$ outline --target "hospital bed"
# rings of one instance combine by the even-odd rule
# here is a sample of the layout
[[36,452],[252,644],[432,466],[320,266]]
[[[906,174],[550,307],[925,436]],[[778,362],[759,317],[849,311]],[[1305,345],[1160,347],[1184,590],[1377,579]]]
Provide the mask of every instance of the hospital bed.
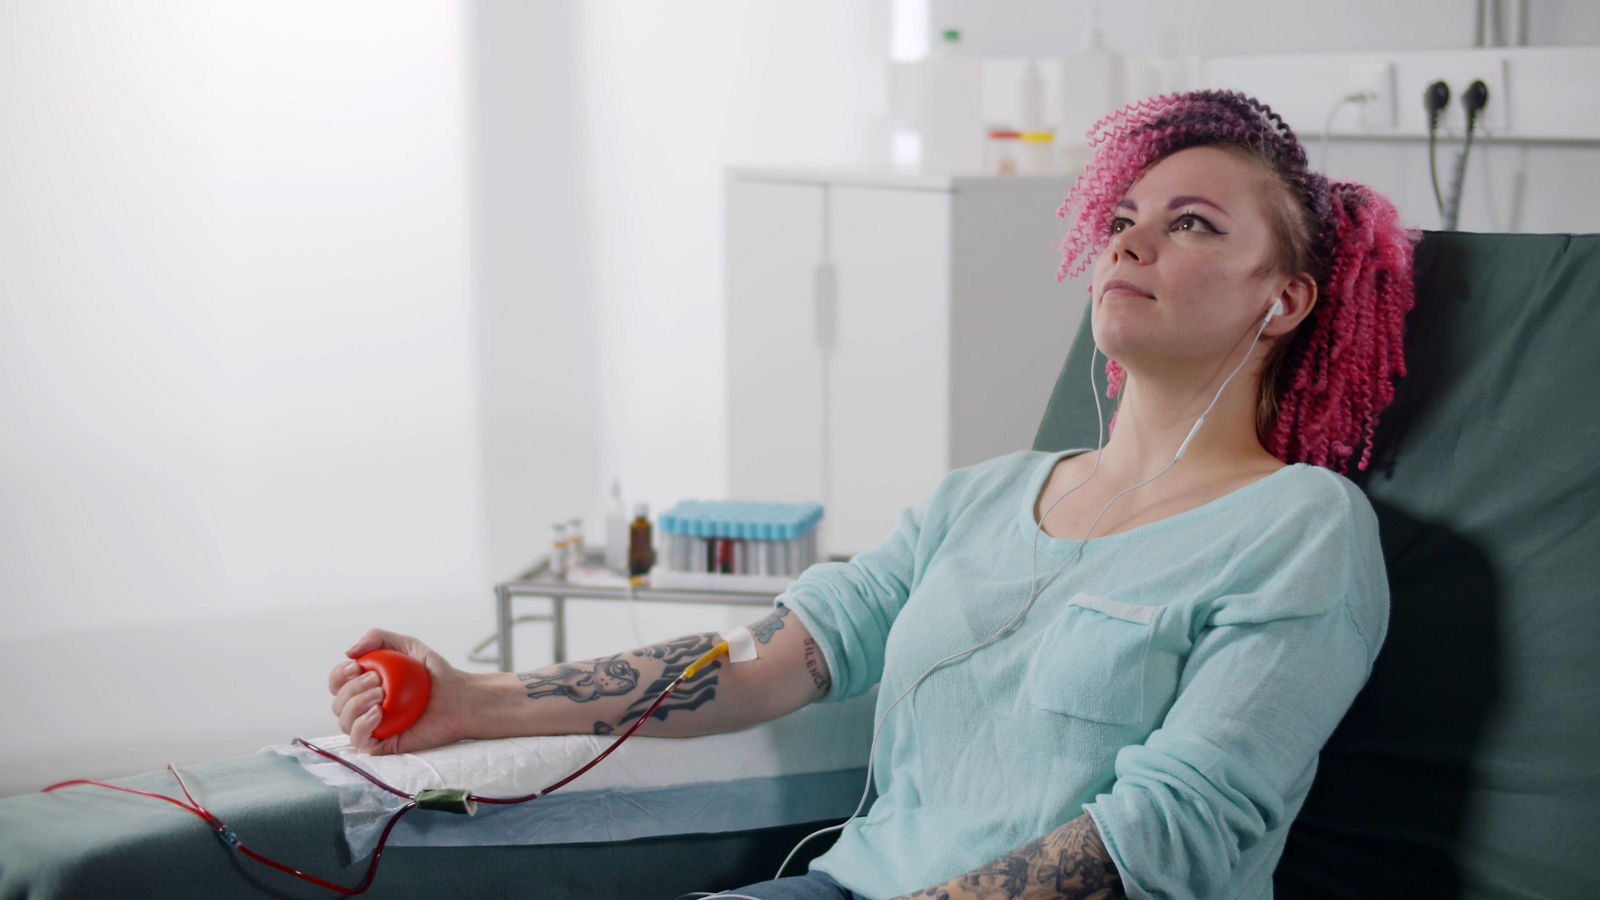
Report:
[[[1275,880],[1278,897],[1600,897],[1600,446],[1600,236],[1428,233],[1418,249],[1418,305],[1408,322],[1408,373],[1381,428],[1371,471],[1355,477],[1377,509],[1393,597],[1390,635],[1370,681],[1329,743],[1313,790],[1294,826]],[[396,846],[386,851],[369,897],[530,896],[545,898],[667,898],[766,878],[817,817],[818,805],[784,799],[815,788],[777,771],[750,782],[759,806],[783,820],[701,828],[694,785],[684,785],[652,814],[668,824],[652,835],[515,846]],[[18,897],[320,897],[333,895],[239,859],[193,816],[158,802],[86,788],[0,800],[0,900]],[[257,850],[347,883],[358,881],[363,866],[347,857],[338,793],[288,756],[264,752],[185,769],[192,790]],[[1085,323],[1072,346],[1034,445],[1042,450],[1094,444],[1095,415],[1085,388],[1089,342]],[[595,819],[624,819],[642,807],[621,783],[595,793]],[[147,773],[124,783],[175,794],[167,773]],[[809,730],[824,742],[866,727],[859,721]]]

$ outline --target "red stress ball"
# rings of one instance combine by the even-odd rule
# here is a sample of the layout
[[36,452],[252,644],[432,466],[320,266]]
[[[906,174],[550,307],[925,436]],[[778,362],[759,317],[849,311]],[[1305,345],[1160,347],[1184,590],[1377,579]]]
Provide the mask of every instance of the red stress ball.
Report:
[[426,706],[430,695],[431,681],[424,666],[413,658],[395,650],[381,649],[364,654],[355,660],[363,670],[377,672],[384,695],[381,705],[381,720],[373,732],[374,738],[385,739],[405,731],[420,717]]

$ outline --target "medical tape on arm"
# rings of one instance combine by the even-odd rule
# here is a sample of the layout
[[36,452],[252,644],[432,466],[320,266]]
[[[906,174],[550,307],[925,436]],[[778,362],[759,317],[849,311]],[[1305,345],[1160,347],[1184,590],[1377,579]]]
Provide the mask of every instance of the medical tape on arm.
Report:
[[720,634],[719,639],[728,644],[728,658],[731,663],[737,663],[751,661],[757,658],[756,642],[752,631],[747,627],[741,627],[732,631]]

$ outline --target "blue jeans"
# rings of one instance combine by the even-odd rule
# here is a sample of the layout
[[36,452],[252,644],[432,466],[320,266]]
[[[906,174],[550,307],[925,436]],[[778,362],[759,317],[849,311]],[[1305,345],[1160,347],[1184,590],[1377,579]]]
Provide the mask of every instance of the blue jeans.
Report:
[[827,874],[812,870],[805,875],[767,881],[712,896],[705,900],[715,900],[722,897],[743,895],[761,900],[868,900],[862,896],[841,886]]

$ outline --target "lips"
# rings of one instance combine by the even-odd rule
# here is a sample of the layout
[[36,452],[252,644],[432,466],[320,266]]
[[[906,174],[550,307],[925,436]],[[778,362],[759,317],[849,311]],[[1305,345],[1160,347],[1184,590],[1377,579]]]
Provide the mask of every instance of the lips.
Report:
[[1153,295],[1129,281],[1118,279],[1106,283],[1101,292],[1102,297],[1116,293],[1140,297],[1147,299],[1154,299]]

